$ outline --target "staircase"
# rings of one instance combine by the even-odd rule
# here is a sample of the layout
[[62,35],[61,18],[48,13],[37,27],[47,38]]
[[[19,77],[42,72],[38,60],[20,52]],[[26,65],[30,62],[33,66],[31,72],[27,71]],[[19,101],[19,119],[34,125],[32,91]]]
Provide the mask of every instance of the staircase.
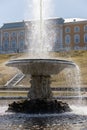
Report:
[[13,78],[8,81],[7,82],[5,85],[6,86],[11,86],[9,87],[14,86],[15,86],[26,76],[22,73],[17,73],[19,74],[16,74]]

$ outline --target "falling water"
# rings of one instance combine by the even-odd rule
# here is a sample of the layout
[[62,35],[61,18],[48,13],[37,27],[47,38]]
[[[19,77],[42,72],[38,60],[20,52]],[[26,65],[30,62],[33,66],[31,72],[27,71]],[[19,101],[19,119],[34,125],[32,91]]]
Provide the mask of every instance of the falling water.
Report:
[[81,76],[80,69],[78,65],[76,65],[76,69],[74,70],[75,76],[75,80],[78,92],[79,97],[82,98],[81,93]]
[[81,76],[79,67],[76,63],[76,67],[75,67],[71,69],[67,68],[69,69],[65,69],[66,85],[66,87],[69,87],[73,89],[71,90],[74,90],[73,96],[77,96],[78,98],[78,102],[76,102],[77,105],[81,105],[82,101],[81,88]]

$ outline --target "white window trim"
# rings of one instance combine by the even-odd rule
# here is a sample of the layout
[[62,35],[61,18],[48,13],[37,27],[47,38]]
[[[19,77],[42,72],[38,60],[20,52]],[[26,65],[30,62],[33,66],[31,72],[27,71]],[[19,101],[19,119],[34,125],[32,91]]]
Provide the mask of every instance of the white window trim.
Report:
[[[17,37],[17,33],[18,32],[15,31],[11,32],[11,37]],[[14,34],[15,34],[15,35],[14,36]]]
[[[65,29],[65,33],[70,33],[71,30],[70,27],[66,27]],[[68,30],[68,31],[67,32],[67,30]]]
[[80,27],[79,26],[75,26],[74,28],[74,32],[80,32]]
[[84,43],[87,43],[87,41],[85,41],[85,37],[87,37],[87,33],[85,33],[84,36]]
[[3,34],[4,37],[9,37],[9,33],[8,32],[4,32],[4,36]]
[[71,36],[70,35],[66,35],[65,38],[65,43],[66,45],[70,45],[71,41]]
[[84,25],[84,32],[87,32],[87,25]]
[[[80,35],[79,34],[75,34],[74,37],[74,42],[75,44],[79,44],[80,42]],[[78,43],[76,40],[78,39]],[[77,36],[78,38],[76,38]]]

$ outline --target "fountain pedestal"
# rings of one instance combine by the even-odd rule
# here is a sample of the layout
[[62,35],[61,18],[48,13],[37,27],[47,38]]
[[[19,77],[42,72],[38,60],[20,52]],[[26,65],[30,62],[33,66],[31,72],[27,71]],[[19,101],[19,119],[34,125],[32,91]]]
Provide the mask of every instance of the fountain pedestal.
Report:
[[51,83],[50,78],[50,76],[48,75],[32,75],[31,78],[31,82],[30,80],[31,85],[30,92],[29,90],[28,97],[31,99],[51,99],[52,97],[52,92],[50,86],[50,81]]

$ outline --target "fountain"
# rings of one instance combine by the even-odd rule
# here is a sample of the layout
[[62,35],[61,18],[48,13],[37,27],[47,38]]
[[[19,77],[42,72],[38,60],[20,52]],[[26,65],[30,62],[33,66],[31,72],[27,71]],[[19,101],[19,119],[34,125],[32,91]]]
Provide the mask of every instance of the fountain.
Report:
[[[74,70],[72,74],[71,73],[71,69],[76,67],[74,63],[70,61],[63,60],[59,60],[54,58],[52,59],[48,57],[45,55],[47,57],[42,58],[37,56],[37,52],[42,56],[40,51],[39,48],[35,54],[34,51],[36,50],[36,46],[32,46],[35,48],[33,51],[34,58],[29,59],[29,57],[27,56],[28,59],[18,59],[9,61],[6,65],[10,67],[15,67],[19,69],[25,74],[29,75],[29,79],[31,74],[31,87],[29,90],[28,97],[27,95],[27,100],[15,102],[9,105],[9,109],[7,104],[11,102],[14,100],[0,100],[0,129],[3,130],[38,130],[66,130],[87,130],[87,100],[84,100],[85,104],[85,106],[81,103],[79,107],[78,104],[78,98],[74,99],[70,100],[68,98],[68,94],[66,98],[67,98],[67,103],[63,103],[64,101],[64,97],[62,102],[54,99],[51,88],[51,76],[58,74],[59,74],[58,76],[64,77],[60,74],[63,71],[66,77],[65,76],[65,81],[69,81],[65,85],[66,88],[67,86],[65,93],[66,92],[68,87],[72,87],[73,88],[68,88],[72,90],[74,88],[79,89],[78,84],[78,80],[76,84],[75,82],[72,82],[77,80],[79,75],[75,69],[75,72],[77,75],[74,74]],[[41,50],[44,47],[40,47],[38,42],[35,41],[38,45]],[[7,112],[6,113],[7,107],[8,111],[12,111],[12,113]],[[47,6],[48,1],[52,1],[51,0],[47,0],[46,3]],[[31,0],[37,2],[40,0]],[[74,105],[73,100],[76,101]],[[80,61],[83,61],[82,57]],[[75,90],[75,91],[77,95],[77,90]],[[23,114],[25,113],[31,113],[29,114]],[[30,5],[30,1],[28,0],[28,1]],[[70,90],[70,93],[71,95],[71,91]],[[35,9],[34,6],[33,9]],[[46,44],[48,44],[47,41]],[[30,45],[29,48],[31,48]],[[75,80],[72,79],[74,78]],[[22,112],[20,113],[17,112]],[[67,112],[65,113],[62,112]]]
[[[9,111],[19,112],[26,113],[60,113],[64,112],[71,111],[71,110],[67,103],[64,103],[60,101],[54,100],[53,101],[53,96],[52,91],[50,86],[51,82],[50,79],[52,74],[53,75],[58,74],[60,72],[64,69],[66,68],[70,68],[75,67],[75,64],[73,62],[64,60],[52,59],[46,59],[40,58],[42,59],[23,59],[13,60],[9,61],[6,65],[8,66],[15,67],[22,71],[24,74],[31,75],[31,79],[30,84],[31,82],[31,87],[28,93],[28,99],[21,102],[14,102],[11,104],[9,104],[8,112]],[[42,10],[42,0],[40,0],[40,34],[39,38],[40,38],[37,44],[40,45],[40,53],[44,52],[43,51],[43,27]]]
[[51,75],[57,74],[65,68],[75,67],[75,64],[73,62],[64,60],[50,59],[20,59],[18,60],[12,60],[7,63],[8,66],[16,67],[17,68],[23,72],[24,74],[31,75],[31,79],[30,84],[31,82],[31,87],[28,94],[28,100],[24,101],[25,102],[15,103],[15,102],[9,105],[9,109],[7,110],[12,110],[17,112],[32,113],[58,113],[62,112],[71,111],[71,110],[68,105],[68,104],[55,100],[52,100],[52,98],[53,98],[51,89],[50,84],[51,83],[50,81]]

